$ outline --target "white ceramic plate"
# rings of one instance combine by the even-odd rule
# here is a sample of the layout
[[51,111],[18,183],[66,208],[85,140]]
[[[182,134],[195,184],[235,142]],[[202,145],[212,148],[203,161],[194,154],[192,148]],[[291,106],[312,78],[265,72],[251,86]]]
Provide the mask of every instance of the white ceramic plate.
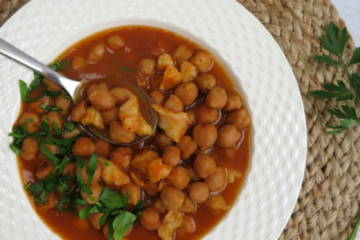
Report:
[[[285,226],[292,212],[301,187],[306,159],[306,127],[303,106],[297,83],[288,62],[276,42],[257,19],[238,3],[232,0],[184,0],[171,1],[149,0],[75,0],[48,1],[44,0],[33,0],[22,8],[1,27],[0,36],[29,54],[47,64],[69,46],[86,36],[97,31],[116,26],[133,24],[152,25],[169,29],[191,39],[210,50],[226,67],[231,77],[235,80],[243,95],[251,112],[253,122],[252,157],[246,181],[234,206],[221,223],[206,236],[205,240],[234,239],[261,239],[274,240],[278,238]],[[0,55],[0,134],[0,239],[28,240],[43,239],[60,239],[45,226],[32,209],[25,195],[20,179],[15,156],[8,147],[12,139],[7,136],[19,112],[20,98],[17,79],[23,79],[29,83],[32,79],[32,71]]]

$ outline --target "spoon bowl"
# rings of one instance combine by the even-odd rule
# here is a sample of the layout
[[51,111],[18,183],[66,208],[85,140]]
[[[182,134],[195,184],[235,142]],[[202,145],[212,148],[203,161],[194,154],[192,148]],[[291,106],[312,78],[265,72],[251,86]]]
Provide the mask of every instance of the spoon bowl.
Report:
[[[84,87],[82,82],[77,81],[69,79],[65,77],[33,58],[28,55],[4,40],[0,38],[0,53],[9,58],[14,60],[23,65],[28,67],[34,71],[47,78],[53,82],[61,86],[70,96],[76,105],[78,98],[80,92]],[[124,81],[119,81],[118,87],[123,87],[127,89],[135,95],[141,101],[146,103],[147,114],[148,118],[146,118],[147,122],[151,125],[153,133],[157,125],[158,120],[158,116],[155,110],[151,108],[152,101],[148,94],[146,94],[143,90],[132,84],[128,82]],[[83,129],[92,134],[104,140],[114,144],[121,145],[130,145],[138,143],[144,141],[151,135],[147,135],[142,137],[136,137],[135,140],[130,143],[120,143],[113,141],[110,137],[109,132],[104,132],[100,131],[92,125],[83,126],[82,124]]]

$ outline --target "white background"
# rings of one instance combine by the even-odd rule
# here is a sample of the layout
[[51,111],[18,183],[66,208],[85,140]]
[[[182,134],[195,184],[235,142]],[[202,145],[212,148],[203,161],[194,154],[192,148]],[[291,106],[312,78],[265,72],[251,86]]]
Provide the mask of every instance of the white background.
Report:
[[[349,32],[352,36],[357,47],[360,47],[360,13],[360,0],[331,0],[332,3],[337,9],[341,18],[343,19],[347,26],[347,28]],[[356,240],[360,240],[360,233],[358,230],[358,234]]]

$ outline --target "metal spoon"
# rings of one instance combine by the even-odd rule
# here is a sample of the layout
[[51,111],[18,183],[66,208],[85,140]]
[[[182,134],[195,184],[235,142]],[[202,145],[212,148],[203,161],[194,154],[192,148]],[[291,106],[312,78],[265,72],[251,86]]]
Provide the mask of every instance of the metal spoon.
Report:
[[[49,79],[55,83],[61,86],[71,97],[76,104],[76,99],[78,94],[82,88],[82,82],[72,80],[65,77],[28,55],[15,47],[4,40],[0,38],[0,53],[28,67],[43,76]],[[132,92],[139,98],[140,97],[147,102],[149,114],[148,112],[149,119],[146,119],[148,123],[152,126],[153,131],[155,130],[158,121],[158,117],[156,111],[151,108],[150,104],[153,103],[150,97],[142,90],[136,86],[128,82],[122,81],[121,83],[122,87],[125,87]],[[109,134],[99,131],[92,125],[88,125],[84,128],[98,137],[103,139],[114,144],[123,145],[129,145],[138,143],[146,139],[150,136],[148,135],[136,138],[133,142],[129,143],[119,143],[115,142],[110,138]]]

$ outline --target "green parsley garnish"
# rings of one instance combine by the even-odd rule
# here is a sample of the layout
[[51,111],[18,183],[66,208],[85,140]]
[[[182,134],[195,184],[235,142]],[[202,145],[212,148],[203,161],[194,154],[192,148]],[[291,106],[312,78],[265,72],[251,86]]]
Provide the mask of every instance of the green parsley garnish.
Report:
[[55,107],[46,106],[45,104],[40,104],[40,107],[45,110],[56,111],[63,111],[63,109]]
[[132,72],[136,73],[137,71],[133,69],[125,67],[120,67],[120,70]]

